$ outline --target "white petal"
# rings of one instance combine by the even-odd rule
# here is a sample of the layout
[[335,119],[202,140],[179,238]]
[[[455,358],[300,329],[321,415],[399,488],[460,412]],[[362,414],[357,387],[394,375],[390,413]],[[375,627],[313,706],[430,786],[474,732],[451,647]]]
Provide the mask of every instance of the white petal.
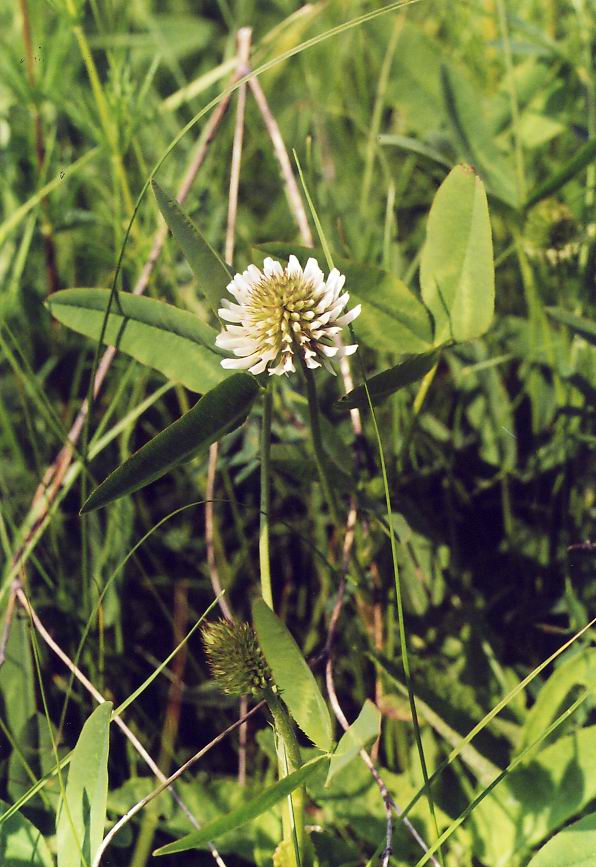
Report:
[[253,264],[250,264],[243,275],[247,281],[251,286],[255,286],[262,281],[263,276],[260,270]]
[[358,344],[354,344],[352,345],[348,345],[344,347],[340,348],[338,358],[341,358],[353,355],[358,348]]
[[334,357],[339,352],[339,347],[334,346],[332,347],[324,344],[320,344],[320,348],[324,354],[328,357]]
[[249,357],[233,359],[230,358],[221,360],[221,366],[227,369],[249,369],[258,359],[258,355],[254,355]]
[[239,347],[249,346],[252,352],[256,347],[256,342],[244,336],[238,335],[237,336],[222,331],[217,337],[215,342],[217,347],[224,349],[233,350]]
[[268,362],[267,359],[261,358],[261,360],[249,368],[249,372],[256,375],[264,372]]
[[265,276],[283,276],[283,268],[279,262],[269,257],[264,259],[264,263],[263,268]]
[[336,320],[336,324],[342,328],[346,326],[356,319],[361,312],[361,304],[357,304],[354,308]]
[[321,365],[320,363],[311,358],[306,358],[305,361],[305,365],[310,369],[314,369],[322,366]]
[[298,260],[295,255],[291,254],[289,257],[287,268],[286,270],[288,275],[293,276],[302,276],[302,269]]
[[217,312],[220,318],[224,319],[225,321],[235,323],[239,323],[243,321],[245,314],[243,310],[238,305],[234,305],[237,309],[237,311],[229,309],[224,308],[220,308]]
[[311,257],[307,261],[304,271],[304,277],[317,285],[323,281],[324,277],[323,273],[319,267],[316,259]]

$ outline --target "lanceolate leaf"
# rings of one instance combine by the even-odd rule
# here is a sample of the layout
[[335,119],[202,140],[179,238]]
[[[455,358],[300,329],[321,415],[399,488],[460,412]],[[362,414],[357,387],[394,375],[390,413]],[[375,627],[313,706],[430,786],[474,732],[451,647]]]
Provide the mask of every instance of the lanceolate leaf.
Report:
[[136,491],[160,477],[179,464],[195,456],[198,451],[203,449],[243,423],[259,390],[256,380],[248,374],[238,373],[230,376],[202,397],[192,409],[143,446],[105,479],[86,501],[81,512],[87,512],[104,506],[113,500]]
[[91,864],[96,851],[102,841],[106,814],[108,783],[107,765],[109,745],[109,727],[112,708],[112,702],[105,702],[95,709],[84,725],[72,755],[65,792],[65,802],[62,801],[58,812],[56,835],[58,867],[80,867]]
[[482,182],[471,166],[459,165],[451,171],[436,193],[428,219],[426,241],[422,252],[420,274],[422,296],[434,319],[434,342],[435,346],[451,339],[460,342],[474,339],[484,334],[491,324],[494,310],[494,270],[491,231],[487,200]]
[[151,185],[161,212],[176,241],[180,246],[197,280],[199,289],[204,295],[215,312],[221,307],[221,300],[226,294],[226,287],[231,279],[231,273],[224,261],[205,239],[192,221],[184,212],[175,198],[168,193],[153,179]]
[[[344,259],[336,259],[334,265],[346,276],[345,289],[350,295],[349,308],[360,302],[363,310],[354,324],[359,339],[378,350],[398,354],[409,352],[418,353],[429,349],[432,344],[432,321],[424,305],[410,289],[396,276],[381,269]],[[277,242],[259,245],[257,251],[286,261],[289,254],[294,253],[304,266],[309,256],[314,256],[325,271],[325,258],[320,248],[297,247]]]
[[326,752],[332,747],[332,729],[329,711],[314,677],[295,641],[286,627],[262,599],[257,599],[253,605],[253,620],[261,648],[272,671],[274,680],[280,690],[282,698],[295,722],[317,747]]
[[[440,348],[428,352],[408,356],[397,365],[370,378],[367,382],[368,390],[373,404],[380,403],[396,391],[409,385],[423,378],[439,360]],[[336,407],[350,409],[354,407],[366,407],[368,403],[365,386],[361,385],[351,391],[336,402]]]
[[198,831],[189,834],[177,841],[162,847],[154,852],[156,856],[176,853],[202,847],[225,833],[235,829],[270,810],[297,788],[305,783],[316,770],[321,762],[326,760],[327,756],[319,756],[304,765],[237,809],[206,824]]
[[[120,292],[115,295],[111,305],[103,342],[117,348],[144,364],[158,370],[168,379],[181,383],[193,391],[204,393],[230,375],[220,365],[222,356],[215,346],[217,331],[201,321],[191,313],[155,299]],[[64,290],[50,295],[46,303],[52,314],[66,326],[97,341],[100,336],[111,293],[109,289],[91,288]]]
[[[54,863],[49,849],[41,832],[26,818],[21,813],[16,812],[0,825],[0,853],[2,857],[2,867],[53,867]],[[0,800],[0,815],[4,814],[9,807],[7,803]]]
[[596,812],[593,812],[567,827],[549,840],[531,860],[528,867],[591,867],[596,861]]
[[367,698],[359,715],[341,738],[338,745],[331,758],[326,784],[327,787],[334,777],[342,770],[365,748],[378,737],[380,731],[381,715],[379,709]]

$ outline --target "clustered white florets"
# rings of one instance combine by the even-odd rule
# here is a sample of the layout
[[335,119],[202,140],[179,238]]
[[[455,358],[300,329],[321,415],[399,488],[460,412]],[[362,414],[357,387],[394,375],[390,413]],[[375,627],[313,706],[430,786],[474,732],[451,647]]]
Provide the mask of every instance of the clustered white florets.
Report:
[[267,373],[279,375],[295,371],[294,358],[298,352],[306,367],[312,369],[322,366],[334,373],[329,359],[354,354],[358,345],[341,347],[335,344],[336,335],[359,315],[361,308],[359,304],[348,312],[341,314],[350,298],[348,293],[341,294],[345,279],[334,267],[326,280],[315,258],[309,258],[303,270],[296,257],[291,254],[286,268],[271,258],[264,259],[263,271],[251,264],[242,274],[237,274],[226,288],[238,303],[223,299],[218,314],[226,323],[216,340],[216,346],[233,353],[235,357],[222,360],[222,367],[236,369],[248,369],[252,374]]

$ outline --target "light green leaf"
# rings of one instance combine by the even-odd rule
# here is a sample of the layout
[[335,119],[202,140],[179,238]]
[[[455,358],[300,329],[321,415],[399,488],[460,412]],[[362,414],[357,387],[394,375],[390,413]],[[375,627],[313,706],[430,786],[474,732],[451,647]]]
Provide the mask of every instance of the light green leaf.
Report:
[[[53,867],[54,863],[49,849],[40,831],[26,818],[22,814],[17,812],[0,825],[0,854],[2,867]],[[4,814],[8,808],[8,804],[0,800],[0,815]]]
[[547,312],[552,318],[568,327],[572,333],[580,336],[592,345],[596,345],[596,322],[587,318],[575,315],[563,309],[554,307],[546,308]]
[[[379,268],[339,258],[334,263],[340,272],[346,276],[345,289],[350,295],[349,309],[357,303],[362,303],[362,312],[355,321],[354,326],[358,339],[377,349],[396,354],[425,352],[432,344],[432,324],[428,311],[414,293],[396,276]],[[257,251],[286,261],[290,253],[295,253],[303,267],[310,256],[315,257],[325,272],[325,258],[320,248],[313,249],[275,242],[259,245]]]
[[[19,736],[28,720],[34,713],[36,709],[33,668],[30,643],[29,626],[27,621],[15,617],[11,623],[6,650],[6,658],[0,669],[0,694],[2,698],[6,716],[6,721],[15,737]],[[2,623],[2,630],[6,627]]]
[[326,760],[326,756],[318,756],[241,806],[227,814],[207,823],[199,831],[193,832],[172,843],[162,847],[154,852],[155,856],[171,854],[198,848],[224,834],[237,828],[268,811],[297,788],[305,783],[314,772],[322,761]]
[[563,703],[566,699],[569,706],[576,697],[576,687],[584,687],[591,691],[596,691],[596,648],[591,648],[572,656],[557,668],[542,687],[534,704],[528,713],[521,731],[520,740],[517,747],[518,752],[536,740],[548,727],[563,709]]
[[328,752],[332,744],[332,727],[329,711],[314,677],[294,639],[286,627],[262,599],[258,599],[252,604],[253,620],[261,648],[272,671],[274,680],[280,690],[282,698],[292,717],[300,728],[320,750]]
[[[440,348],[424,353],[407,356],[397,365],[371,377],[366,381],[372,404],[379,404],[398,390],[407,386],[421,379],[432,369],[439,359]],[[339,408],[348,409],[355,407],[367,408],[368,401],[364,385],[360,385],[338,400],[335,405]]]
[[248,374],[237,373],[230,376],[200,399],[192,409],[148,442],[108,476],[89,497],[80,512],[88,512],[106,505],[113,500],[136,491],[159,478],[179,464],[192,458],[199,450],[204,449],[244,422],[259,390],[256,380]]
[[532,859],[527,867],[596,867],[596,812],[592,812],[563,830],[546,843]]
[[[204,393],[227,377],[229,373],[221,367],[222,355],[215,346],[217,331],[201,321],[191,313],[155,299],[121,292],[116,294],[111,305],[103,342],[116,347],[145,365],[157,370],[170,380],[181,383],[193,391]],[[62,290],[49,296],[45,304],[55,318],[73,330],[97,341],[100,337],[111,293],[109,289],[90,288]]]
[[374,703],[367,699],[364,704],[359,715],[342,737],[336,749],[331,757],[329,770],[325,786],[328,786],[334,777],[342,770],[364,749],[378,737],[380,732],[381,718],[380,712]]
[[223,260],[205,239],[192,221],[184,212],[175,198],[168,193],[153,178],[151,185],[162,214],[175,239],[180,246],[197,280],[199,289],[204,295],[215,313],[221,306],[221,299],[226,296],[226,287],[231,279],[231,272]]
[[494,271],[492,242],[488,206],[483,185],[471,166],[459,165],[451,171],[436,193],[428,219],[426,239],[422,253],[420,275],[422,296],[434,319],[434,345],[450,340],[465,341],[480,337],[490,326],[494,310]]
[[89,867],[103,838],[107,802],[108,782],[107,764],[109,747],[109,727],[112,708],[112,702],[104,702],[98,706],[85,723],[73,752],[66,785],[65,798],[61,803],[57,817],[56,836],[58,867]]

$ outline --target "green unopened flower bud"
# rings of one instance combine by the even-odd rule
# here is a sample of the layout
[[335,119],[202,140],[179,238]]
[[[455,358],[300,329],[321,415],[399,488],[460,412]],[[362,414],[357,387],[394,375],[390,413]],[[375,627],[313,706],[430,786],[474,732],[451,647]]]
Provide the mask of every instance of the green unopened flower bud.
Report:
[[210,669],[221,690],[227,694],[236,695],[248,694],[260,695],[265,688],[273,686],[272,676],[261,649],[254,629],[247,623],[237,624],[221,619],[202,628],[202,638]]

